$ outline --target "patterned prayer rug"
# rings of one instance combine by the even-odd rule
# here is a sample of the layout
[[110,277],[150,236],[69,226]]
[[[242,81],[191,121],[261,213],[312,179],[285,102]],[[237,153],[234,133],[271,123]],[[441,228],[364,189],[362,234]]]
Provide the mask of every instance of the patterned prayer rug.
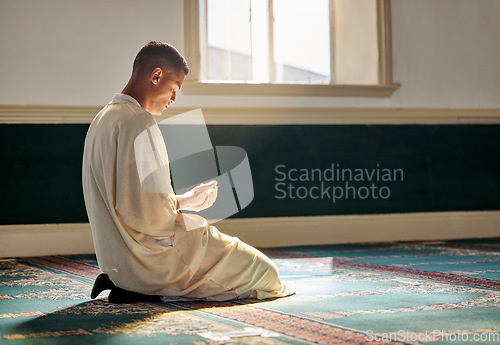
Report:
[[500,344],[500,239],[470,241],[393,243],[370,245],[347,245],[288,248],[265,250],[279,268],[283,281],[297,292],[294,296],[267,301],[247,300],[242,301],[109,304],[105,292],[95,300],[89,299],[93,279],[100,273],[93,255],[0,259],[0,344],[182,344],[204,345],[209,344],[467,344]]

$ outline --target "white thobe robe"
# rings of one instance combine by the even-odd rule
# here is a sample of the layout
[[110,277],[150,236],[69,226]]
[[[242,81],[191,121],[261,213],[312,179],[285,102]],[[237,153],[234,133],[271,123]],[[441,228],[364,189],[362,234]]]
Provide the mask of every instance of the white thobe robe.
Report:
[[[194,230],[187,231],[182,216],[177,210],[177,201],[172,190],[168,169],[168,158],[164,142],[153,115],[146,111],[130,96],[117,94],[111,102],[99,112],[90,125],[85,141],[82,169],[82,178],[85,201],[99,267],[118,287],[143,294],[215,300],[252,297],[261,299],[286,296],[290,294],[280,280],[275,265],[264,254],[236,238],[221,233],[215,227],[206,225]],[[135,139],[149,127],[149,133],[162,139],[153,138],[161,161],[165,163],[164,186],[158,187],[156,191],[147,190],[141,183],[134,148]]]

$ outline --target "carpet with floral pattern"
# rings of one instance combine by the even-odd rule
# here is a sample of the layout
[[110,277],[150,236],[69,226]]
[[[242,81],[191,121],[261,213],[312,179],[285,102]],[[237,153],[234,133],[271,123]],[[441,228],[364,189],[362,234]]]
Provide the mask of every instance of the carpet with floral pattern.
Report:
[[263,250],[278,265],[283,281],[297,293],[290,297],[266,301],[248,300],[217,302],[196,302],[109,304],[105,292],[93,301],[89,296],[94,278],[100,273],[94,255],[60,256],[0,259],[0,344],[191,344],[195,345],[216,344],[500,344],[500,239],[445,241],[299,247]]

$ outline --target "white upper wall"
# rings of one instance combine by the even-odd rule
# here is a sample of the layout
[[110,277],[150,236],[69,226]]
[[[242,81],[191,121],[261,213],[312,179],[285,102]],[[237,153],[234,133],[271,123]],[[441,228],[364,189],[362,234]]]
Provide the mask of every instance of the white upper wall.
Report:
[[176,0],[45,0],[41,1],[23,0],[0,0],[0,45],[1,49],[0,72],[0,104],[59,105],[104,105],[110,100],[115,92],[120,92],[130,77],[133,61],[139,49],[149,40],[159,40],[169,42],[183,50],[183,2]]
[[[183,52],[183,3],[179,0],[145,0],[141,1],[123,0],[48,0],[40,1],[18,0],[0,0],[0,105],[82,105],[101,106],[108,102],[114,93],[121,91],[130,76],[133,59],[142,45],[153,39],[171,43]],[[180,95],[176,104],[183,106],[265,106],[278,107],[287,106],[310,107],[399,107],[496,108],[500,107],[500,20],[500,0],[399,0],[391,2],[392,16],[393,81],[402,85],[389,99],[321,97],[257,97]]]
[[393,79],[403,85],[390,104],[408,107],[458,107],[499,108],[500,101],[500,1],[496,0],[398,0],[391,2],[392,10]]

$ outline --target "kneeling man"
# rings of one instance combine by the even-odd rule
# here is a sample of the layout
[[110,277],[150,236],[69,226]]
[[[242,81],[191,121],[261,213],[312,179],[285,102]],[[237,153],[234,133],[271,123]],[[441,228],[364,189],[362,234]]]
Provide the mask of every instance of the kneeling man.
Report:
[[[175,101],[176,95],[189,71],[188,66],[183,56],[171,45],[153,41],[147,44],[140,50],[135,59],[131,78],[121,93],[115,95],[111,102],[102,109],[92,121],[85,140],[82,173],[84,196],[99,266],[103,273],[96,280],[90,297],[94,298],[102,291],[110,288],[109,302],[128,302],[161,297],[165,300],[178,298],[214,300],[249,298],[261,299],[286,296],[290,294],[281,282],[275,265],[264,254],[236,238],[221,233],[213,226],[203,225],[194,230],[188,230],[183,220],[182,210],[200,211],[212,205],[217,197],[217,181],[202,184],[183,195],[174,195],[168,171],[168,159],[165,145],[154,118]],[[146,131],[151,140],[151,144],[158,159],[164,163],[166,172],[161,193],[146,190],[141,184],[134,147],[135,138]]]

